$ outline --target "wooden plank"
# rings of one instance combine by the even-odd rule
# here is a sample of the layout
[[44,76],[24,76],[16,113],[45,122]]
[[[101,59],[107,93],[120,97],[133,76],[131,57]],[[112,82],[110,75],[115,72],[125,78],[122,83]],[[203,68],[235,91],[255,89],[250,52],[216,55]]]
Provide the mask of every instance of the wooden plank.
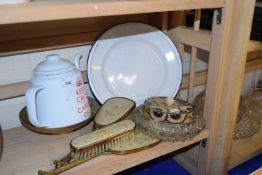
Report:
[[248,52],[247,56],[247,60],[249,60],[253,59],[262,58],[262,50],[258,50],[260,51]]
[[244,72],[249,38],[255,1],[244,1],[234,0],[230,1],[225,1],[226,4],[222,11],[222,20],[221,25],[217,20],[217,10],[213,21],[211,49],[209,63],[209,69],[207,81],[206,96],[204,114],[205,118],[207,118],[207,126],[210,130],[210,135],[207,147],[200,153],[203,157],[199,169],[204,170],[201,174],[210,174],[214,175],[219,174],[226,174],[229,164],[229,158],[232,144],[240,94]]
[[[188,97],[188,101],[192,103],[193,99],[194,82],[195,74],[196,65],[197,55],[197,49],[196,47],[192,47],[191,56],[190,65],[190,69],[189,73],[190,75],[189,80]],[[195,10],[194,23],[194,31],[199,31],[200,23],[201,14],[201,10],[200,9],[196,9],[198,10]]]
[[[186,21],[186,11],[172,11],[174,12],[169,12],[169,29],[171,29],[175,28],[179,26],[184,26]],[[180,53],[180,56],[182,64],[183,64],[184,52],[185,47],[184,44],[180,43],[177,44],[179,55]],[[175,97],[180,98],[181,98],[181,94],[182,90],[179,90],[177,96]],[[168,30],[167,35],[169,35],[170,30]]]
[[260,168],[254,172],[253,172],[249,175],[262,175],[262,167]]
[[[204,148],[200,148],[200,154],[198,166],[198,172],[195,173],[199,175],[206,174],[213,174],[210,171],[212,165],[211,160],[211,154],[212,150],[214,152],[215,147],[212,145],[216,142],[215,138],[216,130],[215,132],[216,125],[215,125],[218,121],[218,117],[217,112],[219,103],[221,99],[219,95],[221,92],[221,86],[222,80],[221,75],[222,63],[222,59],[220,59],[222,50],[222,45],[221,47],[222,40],[224,33],[222,24],[218,25],[216,23],[217,15],[218,11],[217,10],[214,12],[212,36],[211,45],[212,51],[211,49],[210,56],[209,65],[209,74],[207,78],[207,82],[205,102],[204,112],[204,116],[206,119],[207,126],[212,132],[212,138],[208,139],[208,145]],[[224,174],[220,172],[219,174]]]
[[249,61],[247,61],[245,68],[245,72],[251,72],[262,68],[262,58],[255,58],[257,59],[253,59]]
[[91,44],[92,43],[100,36],[102,32],[91,32],[89,33],[82,33],[72,34],[53,36],[48,37],[38,38],[19,40],[5,42],[0,42],[0,56],[4,56],[18,54],[22,54],[39,51],[43,51],[61,48],[73,47]]
[[[193,28],[185,27],[177,27],[177,28],[170,30],[169,30],[168,34],[169,36],[176,44],[181,43],[191,46],[192,46],[205,50],[210,51],[211,41],[211,32],[207,30],[203,30],[197,31],[193,30]],[[248,49],[247,47],[248,52],[261,51],[262,49],[262,43],[258,41],[254,41],[250,40],[248,43]]]
[[230,156],[230,166],[228,167],[232,168],[246,161],[256,155],[262,153],[262,144],[261,140],[262,136],[262,127],[260,127],[260,129],[256,134],[251,137],[243,139],[233,141],[232,148]]
[[[154,15],[154,20],[150,17],[151,15],[143,14],[145,15],[129,15],[125,16],[113,17],[109,18],[105,17],[85,19],[79,19],[59,21],[40,22],[36,23],[4,25],[0,26],[0,56],[19,54],[40,51],[70,47],[79,46],[92,43],[107,29],[112,26],[124,22],[133,21],[149,23],[158,27],[161,20],[157,21],[155,17],[160,15],[158,14]],[[181,27],[169,31],[168,34],[175,43],[181,42],[204,50],[210,50],[211,34],[209,31],[195,31],[189,28]],[[248,48],[248,52],[253,52],[258,50],[262,50],[261,42],[250,41]],[[162,28],[167,28],[167,23],[162,23]]]
[[162,15],[162,21],[161,19],[162,23],[161,30],[165,33],[167,33],[168,29],[168,12],[163,12]]
[[[196,47],[192,46],[191,53],[190,67],[189,78],[188,98],[188,101],[192,103],[193,101],[193,96],[194,88],[196,81],[196,64],[197,60],[198,50]],[[190,156],[196,156],[197,160],[199,156],[197,156],[193,153],[198,153],[198,149],[194,149],[190,150],[184,154],[185,158],[187,157],[188,160],[192,160],[187,162],[192,162],[188,165],[191,169],[191,171],[194,171],[194,168],[197,167],[197,162],[195,165],[193,159],[194,158],[190,159]],[[197,9],[196,11],[195,9],[194,19],[194,23],[193,30],[195,31],[199,31],[200,27],[201,13],[201,9]],[[191,167],[189,166],[192,165]],[[183,156],[182,154],[181,156]]]
[[[20,82],[6,85],[0,86],[0,101],[3,100],[17,97],[22,96],[24,95],[26,91],[31,85],[30,81],[26,81],[24,82]],[[196,73],[195,86],[197,86],[205,84],[207,75],[207,72],[205,71],[201,71]],[[188,88],[189,80],[189,75],[187,74],[185,75],[184,75],[182,80],[181,89],[186,89]],[[82,73],[83,81],[86,83],[88,81],[86,71],[82,71]],[[262,68],[262,60],[260,63],[260,64]]]
[[170,12],[169,24],[169,28],[172,29],[176,28],[180,26],[185,26],[186,20],[186,11],[173,11],[175,12]]
[[[180,55],[182,66],[184,63],[183,64],[184,55],[184,44],[180,43],[179,43],[178,47],[178,51]],[[182,90],[180,89],[176,97],[179,98],[181,98],[181,94]],[[183,76],[182,83],[183,85],[184,80],[183,82],[184,77]],[[189,83],[185,84],[187,87],[188,84]]]
[[[29,81],[23,81],[25,82],[21,82],[0,86],[0,101],[3,100],[4,100],[17,97],[24,96],[27,89],[31,86],[31,82]],[[86,71],[82,71],[81,73],[82,73],[83,80],[85,83],[89,80],[87,80],[87,76]]]
[[[196,72],[195,77],[194,86],[198,86],[202,85],[206,83],[207,73],[207,71],[198,71],[200,72]],[[185,89],[189,88],[188,87],[190,76],[191,75],[187,74],[183,76],[181,87],[182,90]]]
[[[51,136],[38,134],[21,127],[4,131],[4,150],[0,166],[1,174],[35,175],[39,169],[46,170],[52,168],[52,161],[63,157],[69,150],[69,141],[76,136],[84,134],[88,132],[88,128],[84,128],[78,131],[72,133],[59,136]],[[164,142],[154,147],[137,153],[126,155],[106,155],[100,156],[81,165],[63,174],[81,175],[88,173],[97,175],[108,174],[112,174],[161,156],[177,150],[197,142],[208,137],[208,131],[204,130],[198,135],[190,141],[170,143],[168,142]]]
[[74,19],[64,20],[48,21],[28,23],[24,23],[4,25],[0,25],[0,41],[2,42],[19,40],[28,39],[48,37],[53,36],[57,36],[71,34],[89,33],[94,32],[103,32],[115,25],[122,23],[135,21],[140,22],[147,23],[149,18],[150,14],[136,14],[132,15],[125,15],[105,17],[96,17],[88,18]]
[[38,22],[32,23],[22,24],[0,25],[0,56],[6,55],[26,53],[34,51],[39,51],[46,50],[69,47],[89,44],[94,42],[102,33],[110,28],[115,25],[122,23],[134,21],[138,22],[149,23],[150,14],[139,14],[135,15],[129,15],[106,17],[102,17],[82,19],[63,20],[59,21]]
[[262,42],[256,41],[251,41],[253,40],[249,41],[248,46],[248,52],[252,52],[255,51],[262,50]]
[[20,82],[6,85],[0,86],[0,100],[4,100],[17,97],[22,96],[24,95],[27,89],[31,86],[31,82],[29,81],[23,81],[25,82]]
[[[29,81],[24,81],[26,82],[20,82],[6,85],[0,86],[0,101],[3,100],[16,97],[22,96],[26,93],[25,92],[30,86],[31,85]],[[257,70],[262,68],[262,58],[256,58],[258,59],[253,59],[248,61],[246,65],[246,69],[245,72],[249,72]],[[200,72],[196,72],[194,86],[198,86],[206,84],[207,74],[207,72],[205,71],[198,71]],[[181,87],[182,90],[188,88],[189,80],[189,74],[184,74],[183,77]],[[84,71],[83,70],[82,75],[84,82],[88,82],[87,77],[86,71]]]
[[105,1],[101,0],[89,0],[83,1],[77,0],[69,0],[65,1],[59,0],[36,0],[25,4],[0,6],[0,24],[20,23],[29,22],[66,19],[81,18],[89,17],[106,16],[129,14],[147,13],[169,11],[192,9],[197,8],[197,9],[204,8],[215,8],[224,6],[224,1],[220,0],[156,0],[109,0]]
[[193,28],[185,27],[178,27],[174,29],[173,29],[168,32],[169,37],[176,43],[182,43],[187,45],[192,46],[205,50],[210,50],[211,38],[211,32],[206,30],[202,30],[198,31],[193,30]]
[[[36,45],[35,45],[33,45],[30,41],[30,48],[23,49],[21,48],[24,48],[24,44],[21,43],[21,45],[15,47],[19,48],[19,50],[12,50],[14,49],[9,50],[10,48],[7,49],[8,51],[5,50],[4,52],[0,53],[0,57],[10,56],[12,55],[25,54],[35,52],[39,52],[58,49],[63,49],[67,48],[83,46],[84,45],[89,44],[91,43],[87,41],[82,43],[77,42],[74,44],[71,42],[67,45],[59,41],[62,41],[55,37],[54,40],[57,45],[47,45],[47,43],[45,42],[40,42],[44,44],[43,45],[39,47],[35,47],[37,45],[38,46],[39,46],[39,42],[37,41],[43,41],[42,39],[38,40],[34,40],[32,41],[33,43],[36,42]],[[74,36],[70,36],[73,38],[74,38]],[[83,40],[83,38],[80,39]],[[77,36],[76,38],[78,38]],[[51,41],[50,39],[49,41]],[[58,44],[59,43],[61,44]]]

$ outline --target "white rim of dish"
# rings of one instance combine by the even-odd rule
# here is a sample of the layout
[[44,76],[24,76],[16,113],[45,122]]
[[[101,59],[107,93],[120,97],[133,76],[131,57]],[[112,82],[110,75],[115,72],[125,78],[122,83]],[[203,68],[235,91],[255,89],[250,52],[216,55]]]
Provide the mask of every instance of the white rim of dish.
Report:
[[[95,51],[96,50],[92,48],[96,48],[96,47],[101,41],[100,39],[107,35],[108,31],[113,30],[118,27],[131,24],[132,25],[136,25],[134,24],[140,25],[144,25],[155,30],[155,31],[159,32],[160,35],[165,38],[167,42],[169,42],[170,45],[175,53],[175,55],[178,55],[179,57],[178,61],[181,66],[181,72],[177,72],[180,73],[179,78],[179,83],[176,87],[172,96],[173,97],[175,97],[177,94],[179,90],[182,83],[183,66],[182,65],[180,54],[177,48],[168,36],[168,35],[163,32],[157,28],[151,25],[145,23],[139,22],[126,22],[128,23],[123,23],[112,27],[107,30],[101,35],[99,37],[96,41],[92,46],[89,52],[87,60],[87,77],[90,88],[91,86],[91,91],[94,95],[95,98],[102,104],[108,99],[102,99],[96,89],[92,82],[90,81],[91,69],[88,69],[91,67],[91,63],[90,58],[92,58]],[[126,98],[128,98],[127,96]]]

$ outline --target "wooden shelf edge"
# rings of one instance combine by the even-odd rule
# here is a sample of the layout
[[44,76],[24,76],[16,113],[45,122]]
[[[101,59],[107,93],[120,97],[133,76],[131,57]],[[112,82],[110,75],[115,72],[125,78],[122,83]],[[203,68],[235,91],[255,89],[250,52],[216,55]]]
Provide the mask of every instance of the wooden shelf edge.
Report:
[[10,51],[0,52],[0,57],[10,56],[15,55],[22,54],[26,54],[34,52],[39,52],[51,50],[60,49],[65,49],[69,48],[76,47],[84,46],[88,44],[93,44],[93,42],[88,42],[87,40],[87,42],[71,44],[66,44],[54,46],[50,46],[39,48],[30,49],[26,49],[14,51]]
[[206,30],[202,30],[196,31],[189,27],[179,26],[181,27],[174,28],[176,29],[169,30],[168,35],[175,44],[176,42],[176,46],[179,43],[185,44],[191,46],[193,46],[197,48],[209,51],[211,46],[211,31]]
[[[211,46],[211,31],[206,30],[194,31],[193,28],[181,26],[171,30],[168,33],[169,37],[173,40],[174,43],[180,43],[199,48],[205,50],[209,51]],[[248,48],[247,51],[250,52],[258,51],[262,51],[262,42],[250,40],[248,44]]]
[[[58,36],[54,36],[44,37],[29,39],[20,40],[16,41],[0,42],[0,46],[3,46],[0,50],[0,56],[5,56],[19,54],[26,54],[24,53],[43,51],[55,49],[59,49],[63,48],[80,46],[88,44],[92,44],[95,40],[102,32],[88,32],[86,33],[78,33]],[[205,51],[209,51],[211,42],[211,31],[203,30],[195,31],[191,28],[187,27],[178,27],[168,31],[167,34],[173,41],[176,45],[179,43],[184,43],[184,44],[196,47]],[[262,51],[262,43],[257,41],[250,40],[248,46],[248,52]],[[200,50],[197,56],[206,57],[206,55],[201,55]]]
[[248,52],[261,51],[262,51],[262,42],[250,40],[248,44]]
[[250,175],[261,175],[262,173],[262,167],[256,170],[256,171],[251,173]]
[[[25,82],[20,82],[6,85],[0,86],[0,101],[3,100],[4,100],[17,97],[24,96],[24,95],[26,91],[31,85],[30,81],[23,81]],[[200,71],[196,73],[195,87],[196,86],[203,85],[206,81],[207,72],[205,71]],[[188,88],[189,76],[190,75],[186,74],[184,75],[183,76],[183,81],[182,79],[181,89],[185,89]],[[82,75],[84,83],[88,82],[87,78],[87,74],[86,71],[82,71]]]
[[67,19],[80,18],[90,17],[107,16],[129,14],[147,13],[158,12],[181,10],[193,9],[208,8],[216,8],[224,6],[224,1],[220,0],[182,0],[184,1],[176,0],[121,0],[117,1],[113,0],[104,1],[100,0],[92,1],[79,1],[70,0],[66,1],[58,0],[35,0],[28,3],[16,5],[6,5],[0,6],[0,24],[4,24],[19,23],[40,21],[55,20]]
[[244,139],[238,140],[234,140],[232,146],[230,160],[230,164],[229,168],[232,168],[242,163],[256,155],[260,153],[262,153],[262,144],[261,140],[262,136],[262,127],[260,127],[260,129],[254,136]]
[[[4,131],[4,149],[2,159],[0,165],[1,173],[6,174],[34,175],[39,169],[46,170],[53,168],[52,161],[61,158],[69,152],[69,143],[71,139],[79,135],[82,135],[88,132],[87,127],[72,133],[58,136],[58,135],[52,136],[37,134],[23,127],[16,128]],[[167,142],[163,142],[149,149],[135,153],[126,155],[113,155],[111,154],[99,156],[76,167],[64,173],[72,175],[93,174],[97,175],[104,174],[112,174],[124,170],[142,163],[167,154],[200,141],[208,137],[210,131],[204,130],[191,140],[182,142],[177,142],[173,143]]]

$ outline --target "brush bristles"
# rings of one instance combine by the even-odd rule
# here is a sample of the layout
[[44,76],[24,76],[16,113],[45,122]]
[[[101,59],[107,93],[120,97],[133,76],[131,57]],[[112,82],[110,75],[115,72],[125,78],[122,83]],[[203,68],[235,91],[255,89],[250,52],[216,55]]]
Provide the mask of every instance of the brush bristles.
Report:
[[121,143],[131,139],[134,135],[134,132],[130,132],[126,134],[125,134],[122,136],[115,139],[109,141],[96,147],[89,149],[88,148],[79,152],[77,152],[71,151],[71,154],[72,158],[77,159],[90,159],[97,156],[102,153],[108,151],[110,148],[118,145],[121,144]]

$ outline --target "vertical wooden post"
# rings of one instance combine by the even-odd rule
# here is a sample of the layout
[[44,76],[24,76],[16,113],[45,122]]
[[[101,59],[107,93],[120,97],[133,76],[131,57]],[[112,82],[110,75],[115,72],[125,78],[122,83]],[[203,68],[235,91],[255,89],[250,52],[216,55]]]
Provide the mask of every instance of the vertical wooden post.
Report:
[[226,174],[229,162],[229,158],[230,154],[237,112],[246,60],[247,49],[250,33],[255,0],[225,0],[225,7],[220,11],[216,11],[213,23],[211,48],[208,72],[204,115],[207,120],[207,126],[210,130],[210,135],[208,139],[208,143],[206,147],[202,149],[202,156],[199,162],[199,169],[203,170],[198,174],[204,174],[219,175]]
[[[186,21],[186,11],[175,11],[173,12],[169,12],[169,17],[168,28],[171,29],[181,26],[184,26]],[[178,48],[178,49],[180,56],[182,64],[183,64],[184,52],[184,45],[183,43],[179,43]],[[182,90],[180,90],[177,95],[176,97],[179,98],[181,98],[181,94]]]
[[[188,101],[191,102],[193,101],[193,97],[194,83],[194,79],[196,70],[195,70],[197,58],[197,49],[196,47],[192,47],[191,55],[190,66],[190,71],[189,82],[188,97]],[[201,11],[200,9],[196,9],[195,11],[194,22],[194,30],[199,31],[200,25]]]
[[168,12],[162,12],[162,21],[161,19],[162,22],[161,27],[163,32],[167,33],[168,29]]
[[[183,43],[179,43],[178,48],[178,49],[180,56],[182,64],[183,67],[184,50],[184,44]],[[179,90],[178,95],[177,93],[177,98],[181,98],[181,94],[182,90]]]
[[170,13],[169,23],[169,27],[172,29],[180,26],[185,26],[186,20],[186,13],[188,12],[184,11],[176,11],[172,12],[168,12]]

